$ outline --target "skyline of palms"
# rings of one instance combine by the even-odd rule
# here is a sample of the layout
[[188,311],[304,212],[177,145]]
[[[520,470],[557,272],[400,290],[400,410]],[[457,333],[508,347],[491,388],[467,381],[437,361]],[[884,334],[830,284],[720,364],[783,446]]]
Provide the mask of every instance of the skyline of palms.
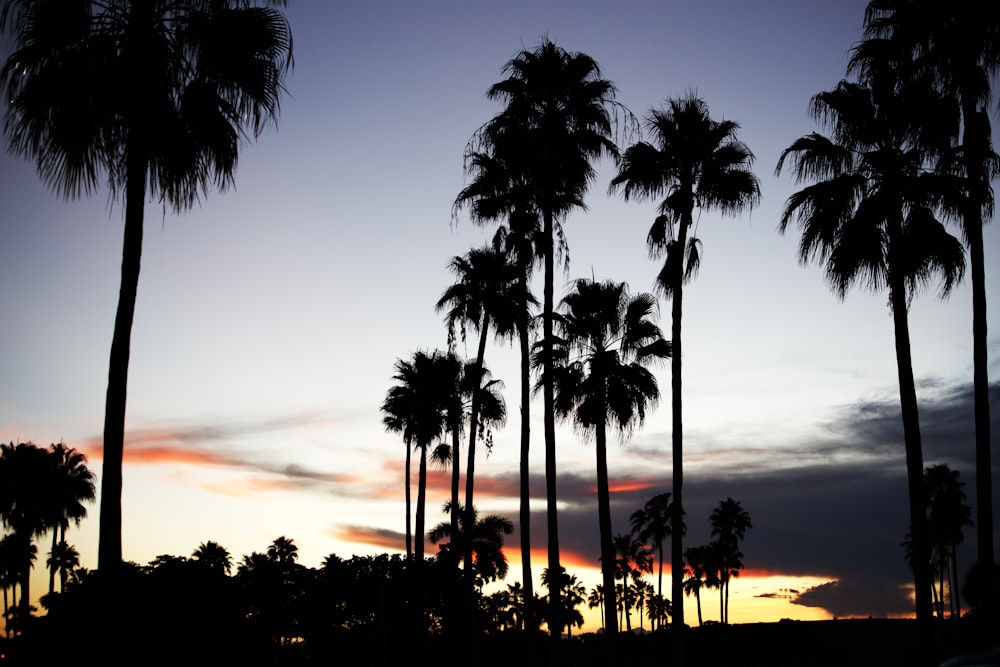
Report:
[[[526,493],[522,493],[522,502],[526,503],[528,498],[531,497]],[[471,486],[471,480],[472,476],[470,473],[469,478],[469,483]],[[456,454],[457,459],[457,453],[458,449],[457,446],[455,450]],[[526,340],[526,338],[521,336],[522,340]],[[470,457],[472,451],[470,447]],[[55,539],[55,535],[53,535],[53,540]],[[527,529],[523,532],[527,533]],[[471,508],[471,502],[470,505]],[[471,429],[474,430],[476,429]],[[471,436],[474,437],[476,436]],[[457,472],[457,467],[456,470]]]

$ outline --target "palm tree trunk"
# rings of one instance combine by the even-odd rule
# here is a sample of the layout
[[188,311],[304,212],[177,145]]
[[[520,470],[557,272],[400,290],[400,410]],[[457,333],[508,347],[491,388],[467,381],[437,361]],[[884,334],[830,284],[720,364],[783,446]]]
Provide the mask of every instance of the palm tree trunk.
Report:
[[480,394],[483,378],[485,348],[489,332],[490,320],[489,312],[485,312],[482,321],[475,368],[476,376],[473,380],[473,392],[471,404],[469,445],[467,455],[468,459],[466,476],[465,525],[466,529],[469,533],[464,541],[464,558],[465,578],[468,586],[474,585],[474,579],[472,567],[472,549],[471,533],[475,524],[474,493],[474,485],[476,445],[481,399]]
[[684,560],[683,555],[683,438],[682,403],[682,362],[683,354],[681,333],[684,262],[688,231],[691,220],[691,212],[687,211],[680,223],[676,243],[680,255],[677,259],[671,286],[672,309],[671,342],[672,430],[673,513],[671,526],[672,536],[672,596],[676,603],[673,610],[672,631],[672,655],[674,664],[684,664],[683,638],[684,620],[683,587]]
[[701,602],[700,597],[700,585],[699,588],[695,590],[696,603],[698,618],[699,627],[703,625],[703,619]]
[[[452,429],[452,456],[451,461],[452,467],[451,490],[451,510],[450,515],[451,537],[452,542],[455,543],[460,532],[459,511],[460,456],[460,426],[457,422]],[[456,568],[458,562],[456,557]]]
[[[542,378],[543,386],[543,417],[545,448],[545,462],[547,517],[548,572],[557,573],[560,567],[560,555],[558,529],[557,484],[554,400],[554,379],[552,374],[554,273],[554,245],[553,212],[547,209],[544,213],[543,243],[544,242],[543,330],[543,349],[544,365]],[[554,577],[549,587],[549,613],[553,626],[549,630],[553,640],[551,661],[557,661],[562,626],[561,621],[561,582],[559,577]]]
[[124,594],[122,578],[122,473],[130,342],[139,280],[142,248],[146,183],[146,162],[141,140],[131,132],[127,144],[125,215],[120,289],[110,354],[103,437],[103,454],[99,527],[98,569],[104,589],[104,608],[102,612],[106,623],[103,649],[111,664],[122,664],[121,637],[124,609]]
[[[607,462],[607,453],[606,432],[604,424],[597,424],[596,431],[597,478],[598,511],[602,578],[605,596],[605,608],[609,610],[616,609],[615,591],[615,551],[612,533],[609,481]],[[614,616],[612,611],[610,616],[606,620],[606,627],[610,629],[608,633],[611,638],[615,635]]]
[[428,443],[417,443],[420,450],[420,456],[418,472],[418,487],[417,502],[414,539],[415,537],[414,555],[418,565],[423,561],[424,555],[424,538],[426,487],[427,463],[427,451]]
[[[890,306],[892,310],[906,461],[913,556],[912,563],[914,574],[916,615],[920,634],[929,644],[931,640],[930,624],[932,614],[931,593],[933,585],[930,568],[929,538],[925,512],[925,486],[923,482],[923,462],[918,410],[911,356],[905,287],[902,278],[894,267],[898,264],[890,255],[889,268],[890,292]],[[890,238],[890,254],[894,252],[894,239]],[[932,654],[932,646],[928,645],[927,656]]]
[[55,576],[58,565],[56,557],[57,541],[59,531],[58,526],[54,526],[52,533],[52,541],[50,553],[50,558],[52,562],[49,568],[49,588],[48,593],[51,594],[54,592],[55,580]]
[[412,533],[411,522],[412,518],[411,507],[411,443],[407,440],[405,443],[406,448],[405,471],[405,501],[406,523],[405,533],[406,555],[407,561],[412,560],[413,551],[412,546]]
[[[518,328],[521,358],[521,422],[520,463],[520,506],[519,510],[522,571],[522,578],[524,594],[524,627],[529,633],[533,633],[536,626],[533,593],[533,579],[531,567],[530,536],[531,511],[530,506],[530,466],[529,462],[530,438],[530,344],[527,325],[527,321],[519,321]],[[526,279],[521,285],[526,288]]]

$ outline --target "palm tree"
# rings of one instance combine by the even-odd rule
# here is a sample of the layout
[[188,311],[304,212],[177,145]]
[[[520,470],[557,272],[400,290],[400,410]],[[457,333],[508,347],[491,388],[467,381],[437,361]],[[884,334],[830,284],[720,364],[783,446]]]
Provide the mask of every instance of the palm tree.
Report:
[[214,541],[202,542],[193,552],[191,557],[206,566],[210,571],[228,576],[231,572],[232,566],[232,557],[226,548]]
[[284,6],[284,0],[192,0],[187,2],[116,0],[54,4],[41,0],[3,0],[0,10],[0,29],[10,29],[14,46],[0,73],[7,104],[5,130],[8,145],[14,153],[35,161],[41,178],[62,196],[72,198],[93,192],[105,177],[113,196],[124,203],[125,224],[121,285],[110,356],[105,418],[98,568],[116,579],[121,560],[121,486],[128,361],[142,246],[144,208],[148,195],[155,195],[177,212],[187,210],[213,187],[224,189],[233,183],[241,138],[258,136],[277,115],[284,76],[291,65],[292,36],[283,14],[273,6]]
[[[551,360],[553,339],[554,283],[556,230],[569,212],[584,205],[583,198],[595,175],[593,161],[605,155],[617,156],[617,149],[611,138],[612,130],[611,114],[616,90],[613,84],[604,78],[596,62],[585,54],[568,52],[547,39],[532,50],[522,50],[503,67],[507,78],[494,84],[486,96],[504,103],[506,107],[479,131],[483,154],[492,154],[516,175],[515,183],[527,185],[528,214],[537,213],[543,226],[536,242],[540,244],[544,270],[542,328],[543,357]],[[543,395],[547,513],[548,567],[554,571],[560,564],[559,557],[554,398],[554,386],[548,378],[543,384]],[[555,616],[560,608],[560,581],[549,590],[550,615]],[[556,646],[561,629],[557,627],[550,631]]]
[[[457,536],[452,531],[450,522],[440,522],[428,535],[431,542],[436,545],[446,539],[450,541],[441,546],[441,555],[447,560],[457,560],[470,550],[473,554],[472,571],[477,588],[481,589],[487,583],[505,578],[508,571],[507,557],[503,554],[504,535],[510,535],[513,531],[513,522],[499,515],[488,515],[480,517],[477,510],[473,510],[474,521],[472,531],[467,531],[465,521],[470,514],[464,510],[459,513],[461,519],[460,532]],[[450,512],[450,508],[446,505],[445,510]]]
[[[483,224],[507,220],[499,225],[493,240],[494,248],[505,254],[518,269],[517,292],[525,301],[517,305],[516,329],[520,353],[520,501],[519,514],[521,550],[525,626],[532,632],[535,626],[533,579],[531,567],[530,513],[530,405],[531,401],[530,332],[532,328],[532,309],[538,302],[531,293],[529,285],[531,274],[541,252],[539,216],[533,205],[529,186],[524,173],[504,161],[504,149],[489,148],[490,152],[478,152],[470,144],[466,152],[466,171],[474,180],[456,196],[453,209],[456,216],[461,209],[468,208],[474,223]],[[534,659],[531,649],[526,645],[526,659]],[[506,151],[509,158],[515,151]]]
[[[65,592],[66,585],[70,575],[80,566],[79,553],[77,549],[63,540],[58,543],[50,552],[46,562],[47,567],[49,567],[51,572],[58,571],[60,578],[60,593]],[[55,590],[49,590],[50,595]]]
[[[706,103],[692,93],[682,98],[669,99],[665,108],[651,110],[645,124],[655,143],[639,142],[626,150],[610,186],[611,191],[620,190],[625,198],[662,198],[657,216],[647,238],[653,256],[665,255],[665,263],[657,278],[658,287],[672,300],[671,324],[672,446],[672,469],[673,512],[671,537],[672,599],[683,599],[683,454],[681,317],[683,284],[697,273],[700,241],[694,235],[695,209],[718,210],[723,214],[736,214],[754,207],[760,200],[759,182],[750,169],[754,154],[735,136],[740,126],[732,121],[716,121],[711,118]],[[682,662],[683,605],[677,604],[673,616],[675,660]]]
[[707,546],[696,546],[685,549],[685,558],[687,562],[685,569],[684,591],[686,595],[695,595],[699,626],[703,626],[703,619],[700,592],[703,587],[711,587],[716,583],[718,578],[716,574],[719,568],[715,567],[711,548]]
[[[87,460],[84,454],[61,443],[51,444],[48,450],[51,468],[52,481],[49,492],[50,512],[49,522],[52,528],[52,541],[51,552],[55,553],[59,544],[66,544],[66,530],[70,521],[79,526],[81,520],[87,516],[87,510],[83,503],[94,501],[96,491],[93,472],[86,466]],[[54,591],[56,573],[58,565],[49,564],[49,594]]]
[[862,81],[841,81],[835,89],[813,96],[811,114],[831,130],[829,138],[816,132],[801,138],[784,150],[775,169],[778,174],[790,157],[797,181],[816,181],[788,198],[779,224],[782,232],[796,219],[803,231],[799,247],[800,262],[816,260],[825,265],[826,278],[841,300],[853,284],[860,282],[873,291],[888,290],[893,322],[905,448],[911,524],[915,554],[914,569],[917,619],[924,626],[931,618],[928,536],[924,512],[923,463],[918,412],[910,348],[907,309],[914,294],[937,274],[942,278],[941,294],[945,296],[965,272],[962,245],[948,233],[935,215],[936,205],[955,190],[951,181],[929,170],[929,161],[948,140],[948,111],[925,82],[909,79],[889,61],[869,61]]
[[[554,317],[556,334],[552,363],[546,363],[539,385],[551,380],[555,390],[555,411],[561,419],[570,419],[578,430],[594,437],[596,445],[598,512],[603,583],[605,594],[606,631],[614,635],[614,601],[615,555],[611,523],[610,494],[607,461],[607,428],[610,423],[617,427],[623,438],[644,421],[647,409],[660,398],[656,379],[646,366],[670,355],[670,348],[652,318],[656,309],[655,297],[646,293],[631,295],[625,283],[601,282],[580,278],[562,301],[560,310]],[[539,354],[539,365],[545,361],[544,346]]]
[[729,581],[731,576],[738,576],[738,571],[744,567],[741,561],[742,555],[738,546],[743,540],[748,529],[752,527],[751,517],[743,508],[740,502],[728,497],[714,508],[709,519],[712,528],[711,535],[716,538],[719,563],[720,583],[725,595],[725,602],[722,608],[721,621],[728,624]]
[[267,549],[266,554],[267,558],[271,561],[286,566],[294,564],[298,558],[298,546],[294,544],[294,540],[280,536],[274,539]]
[[[509,337],[514,334],[519,308],[531,297],[515,293],[520,285],[520,271],[505,254],[492,247],[472,249],[464,256],[453,258],[449,266],[457,281],[446,290],[435,305],[438,311],[445,310],[449,331],[449,347],[453,348],[456,326],[460,327],[464,340],[467,325],[480,332],[475,363],[465,369],[467,383],[473,388],[471,404],[465,506],[468,515],[465,519],[466,525],[472,525],[476,447],[477,436],[482,429],[480,415],[482,394],[477,390],[486,379],[484,363],[486,344],[491,328],[498,337]],[[464,558],[466,571],[471,576],[472,552],[467,550]]]
[[[943,3],[925,0],[879,0],[868,5],[865,21],[866,43],[887,39],[899,43],[935,75],[943,92],[957,101],[961,110],[961,143],[956,156],[958,171],[967,181],[967,197],[957,211],[969,256],[973,302],[973,352],[976,441],[977,547],[979,563],[994,563],[990,419],[987,332],[987,307],[983,223],[993,214],[993,191],[990,183],[998,173],[998,159],[992,148],[990,118],[987,106],[991,97],[991,86],[1000,64],[1000,41],[995,14],[981,3]],[[985,567],[982,581],[986,629],[995,627],[995,610],[990,602],[992,567]]]
[[[630,609],[637,604],[642,596],[634,594],[639,591],[639,577],[644,573],[652,573],[653,552],[643,542],[638,540],[630,533],[623,533],[613,537],[614,558],[614,569],[615,579],[622,579],[625,598],[624,610],[627,630],[631,632]],[[629,581],[631,577],[635,586],[630,587]]]
[[30,614],[30,572],[37,550],[33,543],[34,538],[42,536],[52,529],[53,505],[55,498],[48,493],[53,481],[51,458],[48,451],[31,443],[5,444],[0,442],[0,522],[12,532],[11,538],[16,545],[12,550],[20,591],[19,621],[25,621]]
[[[424,559],[424,528],[427,458],[427,450],[442,433],[446,425],[446,417],[454,386],[450,356],[438,352],[428,353],[419,351],[414,353],[410,361],[397,360],[393,379],[397,382],[388,391],[381,407],[384,426],[388,431],[402,433],[406,447],[405,483],[406,487],[406,547],[408,560],[415,557],[418,562]],[[411,450],[413,446],[420,451],[416,521],[416,549],[412,544],[411,519]]]
[[668,491],[656,495],[646,502],[644,506],[631,514],[630,523],[633,532],[643,541],[650,542],[655,546],[659,561],[657,594],[662,596],[662,574],[664,558],[663,542],[671,535],[671,495]]
[[935,557],[938,582],[937,588],[938,610],[939,617],[944,617],[945,585],[947,585],[952,617],[957,619],[960,615],[957,554],[957,545],[964,541],[963,528],[972,525],[971,508],[965,504],[964,482],[960,480],[958,471],[952,469],[946,464],[939,464],[925,468],[924,481],[927,488],[928,522],[932,553]]

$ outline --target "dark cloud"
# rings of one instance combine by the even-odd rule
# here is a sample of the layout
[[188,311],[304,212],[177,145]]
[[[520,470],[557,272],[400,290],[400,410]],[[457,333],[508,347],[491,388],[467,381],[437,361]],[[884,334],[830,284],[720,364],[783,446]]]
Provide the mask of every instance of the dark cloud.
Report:
[[[688,530],[687,545],[706,544],[710,538],[709,516],[714,505],[727,497],[737,498],[750,513],[754,524],[742,545],[748,569],[791,575],[829,578],[830,583],[791,595],[797,604],[824,608],[836,616],[890,616],[904,614],[913,609],[910,594],[911,572],[905,564],[902,544],[909,525],[908,498],[900,409],[895,395],[880,399],[860,401],[836,409],[828,422],[818,425],[815,433],[796,443],[713,449],[702,443],[692,443],[684,495]],[[921,385],[920,413],[925,466],[944,462],[959,472],[966,485],[967,503],[974,507],[974,434],[971,387],[928,382]],[[611,472],[617,492],[611,496],[614,532],[628,531],[630,514],[655,494],[670,490],[669,452],[640,445],[615,454],[615,463],[627,465]],[[593,474],[573,473],[558,477],[560,549],[580,562],[596,562],[598,555],[596,497]],[[539,510],[532,514],[532,539],[535,546],[545,545],[545,511]],[[975,531],[967,530],[958,561],[970,566],[975,554]],[[533,498],[544,498],[544,478],[532,476]],[[995,403],[1000,396],[1000,385],[992,386],[991,397]],[[515,486],[507,484],[508,493],[516,498]],[[992,430],[999,428],[994,415]]]

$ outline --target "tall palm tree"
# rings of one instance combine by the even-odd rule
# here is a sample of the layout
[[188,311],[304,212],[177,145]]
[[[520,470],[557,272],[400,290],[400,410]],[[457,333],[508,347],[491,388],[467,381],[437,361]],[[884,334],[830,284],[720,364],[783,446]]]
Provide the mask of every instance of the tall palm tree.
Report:
[[[454,385],[452,358],[438,351],[431,353],[419,351],[414,353],[409,361],[397,359],[393,379],[397,382],[387,392],[381,407],[384,426],[388,431],[402,433],[406,447],[405,483],[406,487],[406,538],[407,558],[422,561],[424,554],[424,528],[427,464],[428,449],[444,431]],[[411,518],[411,448],[419,450],[418,490],[415,522],[416,546],[412,545]]]
[[[995,13],[980,2],[944,3],[929,0],[878,0],[868,4],[865,21],[866,43],[886,39],[898,42],[934,74],[942,91],[958,101],[962,117],[960,145],[956,155],[957,172],[967,180],[965,199],[956,210],[969,255],[973,303],[973,353],[976,441],[977,550],[979,562],[994,564],[991,449],[987,334],[987,307],[983,223],[993,215],[994,196],[991,183],[997,176],[1000,166],[992,146],[989,109],[992,83],[1000,65],[1000,36]],[[992,567],[984,567],[983,588],[985,628],[995,628],[996,611],[990,601]]]
[[834,90],[820,93],[812,99],[812,115],[830,130],[830,136],[814,133],[800,138],[782,152],[775,171],[779,174],[789,158],[797,181],[814,181],[788,199],[779,223],[782,233],[794,219],[802,226],[799,261],[816,260],[824,265],[826,277],[836,295],[842,300],[851,286],[859,282],[874,292],[888,289],[893,323],[904,438],[911,525],[915,553],[914,568],[917,619],[926,627],[931,615],[928,537],[924,511],[923,462],[917,402],[909,339],[908,306],[914,294],[935,276],[942,277],[941,295],[946,295],[965,272],[962,245],[948,233],[935,215],[936,205],[954,190],[953,183],[930,170],[930,160],[949,136],[948,109],[924,81],[911,78],[890,61],[870,61],[861,81],[841,81]]
[[[682,348],[681,328],[683,284],[697,273],[700,241],[694,236],[695,209],[717,210],[724,214],[737,214],[755,207],[760,199],[759,183],[752,171],[753,153],[736,137],[739,126],[735,121],[716,121],[711,118],[707,104],[691,92],[684,97],[668,99],[666,107],[652,110],[646,120],[646,128],[652,136],[652,143],[641,141],[626,150],[610,186],[611,192],[620,191],[625,198],[663,198],[647,240],[653,256],[665,255],[665,263],[657,278],[658,287],[671,299],[671,342],[673,349],[671,365],[673,514],[671,535],[672,599],[683,600],[683,481]],[[674,606],[675,657],[679,663],[682,658],[681,632],[684,626],[683,604]]]
[[[559,312],[554,315],[555,332],[553,357],[539,380],[540,385],[550,380],[555,389],[555,412],[561,419],[570,419],[578,430],[594,437],[596,448],[598,513],[601,564],[605,596],[606,632],[615,633],[614,613],[616,608],[614,596],[615,558],[611,521],[610,494],[607,461],[607,429],[610,424],[618,429],[623,438],[644,421],[647,410],[659,400],[657,381],[647,366],[670,355],[670,349],[653,320],[656,309],[656,299],[648,293],[630,294],[625,283],[579,279],[562,301]],[[539,353],[538,363],[545,362],[545,347]]]
[[186,2],[125,0],[53,2],[44,0],[3,0],[0,10],[0,29],[10,30],[14,46],[0,73],[0,83],[7,101],[4,131],[11,151],[35,161],[41,178],[61,196],[72,198],[93,192],[105,178],[114,197],[123,203],[125,222],[121,284],[110,355],[103,443],[103,465],[100,522],[99,568],[117,581],[121,560],[121,488],[128,363],[141,257],[144,207],[150,194],[178,212],[187,210],[213,187],[224,189],[233,183],[241,139],[258,136],[277,115],[285,74],[291,65],[292,38],[288,24],[276,6],[284,6],[284,0],[191,0]]
[[[466,255],[452,258],[449,266],[457,281],[445,290],[435,306],[438,311],[445,310],[449,331],[449,343],[452,348],[455,340],[455,328],[459,326],[464,340],[467,325],[479,332],[476,361],[465,369],[466,383],[472,387],[472,393],[466,479],[465,510],[465,525],[473,525],[474,484],[477,437],[483,429],[480,417],[482,393],[479,389],[486,379],[484,361],[487,341],[491,330],[500,338],[514,335],[519,309],[531,296],[516,293],[521,285],[519,278],[521,272],[504,253],[491,246],[469,250]],[[471,577],[472,552],[467,549],[464,560],[467,574]]]
[[[516,293],[525,301],[518,304],[515,324],[520,354],[520,502],[519,513],[524,609],[524,625],[531,632],[535,627],[533,577],[531,567],[530,512],[530,401],[531,397],[530,334],[532,327],[532,309],[538,303],[530,290],[530,277],[541,252],[539,215],[534,206],[525,174],[504,160],[505,150],[491,147],[488,152],[477,151],[470,144],[466,156],[466,172],[472,176],[472,182],[461,191],[454,202],[454,213],[466,207],[477,224],[500,222],[493,241],[494,248],[505,254],[518,270]],[[533,651],[525,644],[526,659],[533,660]],[[506,151],[509,158],[515,151]]]
[[[544,265],[542,337],[545,358],[552,358],[556,229],[570,211],[584,206],[583,198],[596,173],[592,162],[603,156],[617,156],[617,149],[612,139],[612,110],[616,91],[613,84],[604,78],[595,60],[583,53],[570,53],[546,39],[534,49],[521,51],[504,66],[506,77],[489,88],[487,97],[504,103],[505,108],[480,130],[479,136],[487,154],[492,152],[518,175],[517,183],[526,184],[532,212],[537,212],[542,224],[541,234],[538,238]],[[558,533],[554,399],[554,385],[548,379],[542,384],[547,512],[548,566],[553,571],[560,565]],[[560,607],[561,581],[548,590],[552,615],[557,617]],[[554,644],[557,648],[560,628],[550,628]]]
[[[60,442],[50,445],[48,452],[51,466],[52,484],[49,491],[50,513],[49,522],[52,528],[52,541],[51,552],[55,553],[58,545],[66,543],[66,531],[70,521],[79,527],[80,521],[88,515],[84,503],[94,501],[96,493],[94,474],[86,465],[87,459],[83,453]],[[49,594],[54,591],[57,565],[49,565]]]
[[657,594],[662,596],[662,576],[664,557],[663,543],[671,534],[671,495],[668,491],[656,495],[646,502],[643,507],[633,512],[630,518],[630,524],[633,532],[643,541],[651,542],[655,547],[659,561]]
[[752,523],[750,515],[742,506],[740,502],[728,497],[714,508],[709,519],[712,528],[711,535],[715,538],[718,549],[720,583],[725,596],[721,617],[722,623],[728,623],[729,583],[731,576],[738,576],[739,570],[743,568],[739,547]]

